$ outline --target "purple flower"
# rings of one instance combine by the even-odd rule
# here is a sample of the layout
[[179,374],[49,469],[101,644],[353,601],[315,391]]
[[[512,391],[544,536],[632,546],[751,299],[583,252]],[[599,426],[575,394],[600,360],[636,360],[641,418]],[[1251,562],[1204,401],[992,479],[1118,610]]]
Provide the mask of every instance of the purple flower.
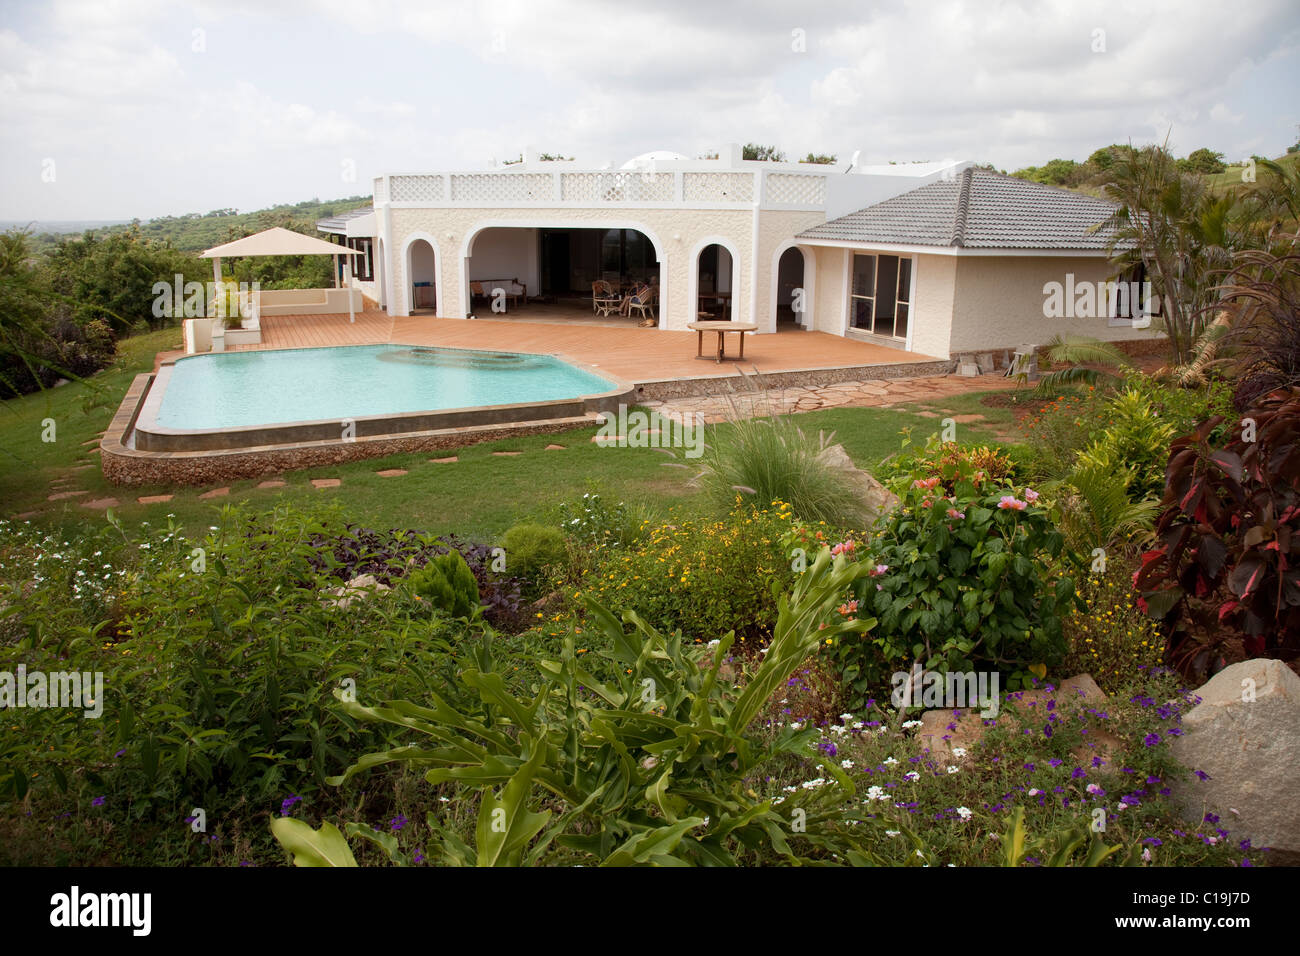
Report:
[[390,821],[390,830],[394,832],[399,831],[407,824],[408,820],[404,815],[399,814]]
[[1170,728],[1165,732],[1169,736],[1179,736],[1183,735],[1183,729],[1176,727]]
[[1160,778],[1157,776],[1151,775],[1146,778],[1146,783],[1154,785],[1160,783]]
[[120,758],[126,754],[126,750],[127,749],[123,748],[116,752],[115,757]]
[[97,807],[105,804],[106,800],[106,796],[99,796],[92,799],[92,805]]
[[1024,768],[1032,772],[1035,768],[1035,764],[1031,763],[1024,763]]
[[1157,734],[1153,733],[1145,736],[1143,741],[1145,746],[1149,748],[1159,744],[1161,737]]
[[1142,842],[1148,844],[1156,846],[1161,846],[1163,842],[1159,839],[1154,837],[1150,837],[1143,840]]
[[282,801],[281,810],[281,815],[288,817],[294,805],[295,804],[303,799],[299,796],[291,794],[289,797]]
[[1049,723],[1044,726],[1044,734],[1047,738],[1051,738],[1053,733],[1050,723]]
[[1064,762],[1060,759],[1054,758],[1048,761],[1050,765],[1054,768],[1058,767]]
[[1098,768],[1102,766],[1104,762],[1100,756],[1094,756],[1092,759],[1092,765],[1094,768]]
[[1071,779],[1078,779],[1085,778],[1087,775],[1085,771],[1080,767],[1075,767],[1071,774]]
[[422,863],[425,858],[422,849],[417,849],[414,854],[413,858],[413,862],[417,864]]
[[1209,775],[1204,772],[1200,770],[1193,770],[1193,774],[1203,781],[1207,781],[1211,779]]
[[1203,818],[1204,822],[1214,823],[1218,823],[1220,820],[1219,816],[1211,812],[1207,812]]

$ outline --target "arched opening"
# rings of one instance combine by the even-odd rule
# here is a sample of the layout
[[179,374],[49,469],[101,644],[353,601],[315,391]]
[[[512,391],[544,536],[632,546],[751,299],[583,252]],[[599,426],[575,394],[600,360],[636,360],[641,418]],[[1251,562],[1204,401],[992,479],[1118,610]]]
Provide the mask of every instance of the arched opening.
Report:
[[776,270],[776,295],[774,304],[775,316],[775,326],[777,330],[803,328],[809,325],[807,315],[809,304],[805,279],[805,260],[803,252],[792,246],[779,255]]
[[437,283],[437,258],[432,244],[425,239],[415,239],[407,246],[406,267],[407,287],[405,291],[409,306],[408,315],[434,315],[437,311],[438,296]]
[[731,320],[733,316],[733,305],[732,298],[734,262],[730,251],[718,243],[712,243],[701,249],[696,261],[696,309],[698,317],[704,319]]
[[616,223],[595,227],[576,222],[543,222],[533,226],[499,223],[488,224],[467,236],[463,248],[463,308],[476,317],[618,326],[659,324],[665,269],[656,239],[635,225]]

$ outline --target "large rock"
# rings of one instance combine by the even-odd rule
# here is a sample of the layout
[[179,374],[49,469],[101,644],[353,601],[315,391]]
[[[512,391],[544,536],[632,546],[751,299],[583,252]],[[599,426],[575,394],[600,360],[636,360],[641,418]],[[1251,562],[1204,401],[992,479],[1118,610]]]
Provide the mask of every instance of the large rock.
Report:
[[837,444],[826,447],[819,455],[819,459],[832,468],[843,472],[852,487],[858,492],[865,518],[870,524],[877,518],[897,506],[899,499],[881,483],[868,473],[858,469],[841,445]]
[[1193,777],[1176,788],[1173,796],[1190,819],[1201,822],[1207,812],[1217,814],[1234,843],[1249,838],[1254,847],[1271,847],[1289,859],[1300,853],[1300,678],[1279,660],[1253,659],[1226,667],[1196,692],[1202,701],[1183,717],[1183,735],[1174,739],[1170,751],[1187,769],[1208,774],[1209,781]]

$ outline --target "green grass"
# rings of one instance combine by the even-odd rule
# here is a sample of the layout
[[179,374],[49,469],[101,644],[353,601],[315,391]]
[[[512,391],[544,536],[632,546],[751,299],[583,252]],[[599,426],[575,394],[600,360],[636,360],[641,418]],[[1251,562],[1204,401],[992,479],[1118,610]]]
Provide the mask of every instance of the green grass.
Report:
[[[104,513],[81,507],[81,501],[112,496],[122,503],[115,511],[125,522],[156,521],[172,513],[182,525],[210,525],[224,503],[242,500],[268,506],[279,497],[298,502],[339,499],[349,520],[374,527],[409,528],[491,539],[522,519],[553,517],[559,502],[577,497],[590,488],[640,506],[653,516],[705,514],[711,506],[689,482],[699,471],[698,463],[650,449],[600,447],[593,442],[594,426],[552,435],[525,436],[448,451],[403,454],[282,474],[286,488],[257,489],[260,479],[229,483],[229,497],[199,500],[206,488],[169,486],[120,488],[105,480],[89,444],[108,424],[135,373],[151,370],[155,352],[178,346],[179,330],[171,329],[122,340],[115,365],[85,381],[0,403],[0,517],[39,510],[38,523],[67,530],[103,522]],[[921,437],[940,430],[940,418],[926,418],[916,412],[982,414],[987,421],[957,425],[960,441],[997,443],[998,430],[1015,418],[1009,409],[984,407],[978,394],[949,397],[897,408],[836,408],[796,416],[805,433],[832,432],[858,466],[870,470],[899,448],[900,430],[910,426]],[[48,502],[52,481],[60,476],[74,478],[66,487],[90,492],[77,499]],[[41,442],[42,420],[56,421],[57,442]],[[343,479],[339,488],[316,489],[309,480],[323,476]],[[175,494],[171,502],[141,506],[138,495]],[[381,478],[377,470],[406,468],[406,476]],[[461,460],[452,464],[432,464],[428,459],[453,455]],[[495,457],[493,451],[519,451],[519,456]],[[564,450],[545,451],[550,443],[565,445]],[[664,467],[674,461],[688,468]]]

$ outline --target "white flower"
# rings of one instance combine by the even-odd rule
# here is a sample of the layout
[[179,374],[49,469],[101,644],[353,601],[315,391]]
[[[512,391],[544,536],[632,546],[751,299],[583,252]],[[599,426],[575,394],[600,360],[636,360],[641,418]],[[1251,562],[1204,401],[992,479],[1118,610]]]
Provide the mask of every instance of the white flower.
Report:
[[955,809],[958,815],[963,821],[969,820],[972,815],[972,811],[966,807],[962,806]]
[[948,774],[954,774],[959,772],[959,767],[950,765],[946,768]]
[[715,639],[708,642],[706,646],[711,647],[717,646],[720,642],[716,639]]
[[783,787],[783,790],[788,793],[793,793],[798,789],[794,786],[790,785]]
[[898,763],[897,759],[892,757],[887,757],[881,762],[885,765],[890,766],[894,765]]
[[851,721],[855,715],[849,713],[839,715],[840,719],[844,721]]
[[905,774],[903,779],[909,781],[914,781],[919,779],[919,773],[915,772],[909,772]]
[[864,728],[865,724],[861,721],[855,721],[851,724],[851,728],[855,730],[860,730]]
[[899,836],[901,831],[893,830],[886,830],[885,834],[890,837],[894,837]]
[[901,725],[903,729],[910,729],[919,728],[923,723],[919,720],[910,720],[905,722]]
[[841,761],[841,765],[842,769],[848,770],[853,768],[854,764],[853,760],[846,759]]
[[819,777],[801,784],[802,788],[806,790],[811,790],[816,789],[822,786],[827,782],[824,779]]
[[1128,805],[1122,801],[1117,804],[1117,812],[1122,810],[1127,809]]
[[1027,791],[1027,796],[1038,796],[1043,792],[1036,788],[1032,788]]
[[963,748],[959,747],[952,748],[952,753],[954,757],[961,758],[965,757],[967,755],[967,751]]
[[791,730],[795,731],[799,731],[802,727],[802,722],[792,722],[789,726]]
[[867,792],[867,797],[868,801],[882,801],[888,799],[888,794],[879,786],[871,786]]

